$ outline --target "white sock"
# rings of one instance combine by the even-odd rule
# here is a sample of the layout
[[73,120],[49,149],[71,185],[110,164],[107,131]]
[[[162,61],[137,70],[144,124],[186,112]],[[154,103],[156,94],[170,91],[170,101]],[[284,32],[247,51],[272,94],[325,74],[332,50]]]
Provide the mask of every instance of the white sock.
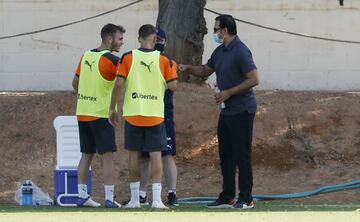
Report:
[[140,190],[139,195],[143,198],[145,198],[147,194],[146,195],[146,191],[144,191]]
[[131,196],[131,200],[129,201],[134,202],[139,202],[139,193],[140,185],[140,181],[136,182],[130,183]]
[[172,193],[176,194],[176,190],[168,190],[168,194],[171,193]]
[[84,199],[88,197],[89,196],[87,190],[87,185],[85,184],[78,184],[78,195],[79,197]]
[[108,200],[112,202],[114,201],[114,185],[104,185],[105,191],[105,200]]
[[161,202],[161,193],[162,187],[161,183],[153,183],[152,186],[153,201],[157,201]]

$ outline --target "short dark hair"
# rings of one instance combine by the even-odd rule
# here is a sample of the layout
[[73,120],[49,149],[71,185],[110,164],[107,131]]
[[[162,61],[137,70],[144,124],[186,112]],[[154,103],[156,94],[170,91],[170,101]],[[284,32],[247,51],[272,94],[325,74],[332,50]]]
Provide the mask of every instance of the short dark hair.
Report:
[[138,32],[139,37],[143,39],[145,39],[151,35],[154,34],[156,34],[156,29],[153,25],[149,24],[146,24],[141,26]]
[[220,22],[219,25],[221,29],[227,28],[229,34],[234,35],[235,35],[237,34],[237,30],[236,23],[234,19],[231,15],[224,14],[216,17],[215,20]]
[[118,30],[121,33],[125,33],[126,30],[120,25],[116,25],[109,23],[110,24],[106,24],[101,30],[101,38],[104,39],[109,36],[113,36]]

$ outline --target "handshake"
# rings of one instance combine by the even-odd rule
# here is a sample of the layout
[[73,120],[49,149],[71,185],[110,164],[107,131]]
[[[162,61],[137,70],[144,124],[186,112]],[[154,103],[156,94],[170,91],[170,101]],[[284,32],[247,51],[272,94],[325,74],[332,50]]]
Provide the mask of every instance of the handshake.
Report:
[[179,64],[178,68],[179,69],[177,70],[182,72],[188,70],[188,69],[190,65],[180,64]]
[[[207,65],[196,66],[183,64],[179,64],[178,67],[178,71],[184,72],[182,71],[188,71],[192,74],[196,76],[203,77],[207,77],[211,75],[214,71],[214,70]],[[230,90],[225,90],[221,91],[217,88],[216,87],[216,92],[214,96],[215,103],[221,106],[222,109],[226,107],[225,106],[224,101],[228,99],[232,96],[232,91]]]

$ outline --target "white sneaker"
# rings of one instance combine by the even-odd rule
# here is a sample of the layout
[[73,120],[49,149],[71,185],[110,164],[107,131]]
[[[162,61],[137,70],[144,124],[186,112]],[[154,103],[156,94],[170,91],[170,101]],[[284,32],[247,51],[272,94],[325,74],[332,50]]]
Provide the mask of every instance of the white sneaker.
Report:
[[156,209],[160,209],[165,210],[169,209],[168,207],[164,205],[162,201],[153,201],[152,204],[151,208]]
[[132,201],[134,202],[130,201],[125,205],[125,208],[130,209],[140,208],[141,206],[139,201]]
[[101,205],[100,203],[96,202],[93,200],[92,200],[90,196],[87,198],[78,198],[77,205],[79,207],[100,207]]

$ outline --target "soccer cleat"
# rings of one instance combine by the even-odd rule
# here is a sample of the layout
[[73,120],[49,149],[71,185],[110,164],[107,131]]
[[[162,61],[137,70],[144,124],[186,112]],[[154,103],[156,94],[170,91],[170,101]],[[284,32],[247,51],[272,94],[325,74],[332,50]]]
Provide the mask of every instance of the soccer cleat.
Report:
[[161,201],[153,201],[152,204],[151,208],[154,209],[155,209],[165,210],[170,209],[164,205]]
[[233,208],[238,209],[250,209],[254,208],[254,203],[252,200],[250,203],[242,202],[237,202],[234,206]]
[[230,201],[225,201],[219,198],[217,200],[213,202],[208,204],[207,207],[213,209],[229,208],[233,208],[234,204],[236,203],[234,199],[228,200]]
[[104,204],[104,207],[107,208],[121,208],[121,204],[120,204],[115,201],[111,202],[113,201],[107,200],[106,200]]
[[140,204],[142,206],[146,206],[150,204],[147,202],[147,196],[143,197],[140,195],[139,196]]
[[88,198],[82,198],[78,197],[77,202],[77,206],[80,207],[100,207],[101,205],[101,204],[96,202],[92,200],[90,196],[86,197]]
[[170,192],[168,195],[168,203],[166,203],[170,206],[177,206],[179,205],[177,201],[177,197],[175,193],[174,192]]
[[141,206],[139,201],[135,202],[137,201],[131,202],[133,201],[129,201],[125,206],[125,208],[130,209],[140,208]]

